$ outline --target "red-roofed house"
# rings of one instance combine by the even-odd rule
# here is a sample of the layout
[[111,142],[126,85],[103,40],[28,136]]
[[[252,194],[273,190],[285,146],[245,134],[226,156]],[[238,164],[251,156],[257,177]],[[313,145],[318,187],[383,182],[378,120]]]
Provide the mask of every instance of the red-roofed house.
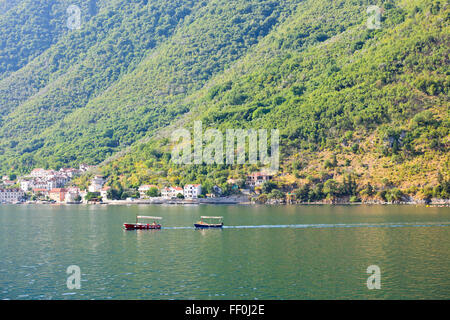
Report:
[[167,198],[170,199],[175,197],[179,194],[183,195],[183,188],[179,187],[166,187],[161,190],[161,195],[163,198]]
[[36,188],[32,189],[33,194],[38,195],[48,196],[48,194],[49,190],[45,188]]

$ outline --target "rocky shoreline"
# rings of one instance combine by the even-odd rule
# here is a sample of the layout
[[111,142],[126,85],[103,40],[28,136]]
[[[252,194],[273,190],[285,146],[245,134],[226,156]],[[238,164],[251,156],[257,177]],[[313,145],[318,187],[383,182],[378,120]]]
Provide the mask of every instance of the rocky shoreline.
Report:
[[102,202],[93,202],[83,203],[79,202],[65,203],[58,203],[47,201],[27,201],[22,204],[51,204],[60,205],[64,204],[68,205],[81,204],[112,205],[149,205],[153,204],[166,205],[188,205],[211,204],[228,204],[251,205],[394,205],[421,205],[433,207],[450,207],[450,199],[436,199],[434,198],[429,201],[413,199],[408,201],[388,202],[377,200],[371,200],[355,202],[351,202],[346,199],[325,200],[312,202],[287,202],[283,200],[272,199],[262,203],[246,196],[235,196],[231,197],[227,197],[195,199],[168,199],[156,198],[146,199],[124,200],[109,200]]
[[[294,201],[289,203],[283,200],[272,199],[260,204],[279,205],[393,205],[391,204],[400,205],[420,205],[435,206],[450,207],[450,199],[436,199],[434,198],[428,201],[413,199],[402,201],[389,202],[380,200],[371,200],[352,202],[347,199],[324,200],[320,201],[308,202],[298,202]],[[252,203],[257,203],[257,201],[252,201]]]

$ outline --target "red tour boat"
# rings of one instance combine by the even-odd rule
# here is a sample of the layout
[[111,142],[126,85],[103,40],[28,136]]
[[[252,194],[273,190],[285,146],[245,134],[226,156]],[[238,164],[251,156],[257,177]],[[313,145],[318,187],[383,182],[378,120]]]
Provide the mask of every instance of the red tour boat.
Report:
[[[156,222],[155,220],[160,220],[163,218],[162,217],[142,216],[137,216],[136,219],[136,223],[124,223],[124,228],[127,230],[138,230],[157,229],[161,229],[161,224],[157,223]],[[154,220],[152,224],[146,223],[141,223],[137,221],[140,219],[152,219]]]

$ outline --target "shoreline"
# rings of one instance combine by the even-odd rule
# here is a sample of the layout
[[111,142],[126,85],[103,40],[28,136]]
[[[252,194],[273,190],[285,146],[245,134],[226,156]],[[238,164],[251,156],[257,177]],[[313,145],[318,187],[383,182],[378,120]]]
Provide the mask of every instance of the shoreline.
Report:
[[386,202],[375,200],[359,202],[339,201],[334,202],[328,201],[304,202],[292,202],[290,203],[278,201],[269,201],[265,203],[259,203],[245,197],[225,197],[221,198],[195,199],[148,199],[126,200],[110,200],[103,202],[78,202],[80,203],[73,202],[69,203],[61,202],[39,201],[28,201],[17,203],[4,203],[7,204],[28,204],[73,205],[202,205],[206,204],[219,205],[245,205],[256,206],[265,205],[272,206],[276,205],[283,206],[326,205],[338,206],[359,205],[412,205],[428,207],[450,207],[450,199],[433,199],[429,202],[423,201],[415,201]]

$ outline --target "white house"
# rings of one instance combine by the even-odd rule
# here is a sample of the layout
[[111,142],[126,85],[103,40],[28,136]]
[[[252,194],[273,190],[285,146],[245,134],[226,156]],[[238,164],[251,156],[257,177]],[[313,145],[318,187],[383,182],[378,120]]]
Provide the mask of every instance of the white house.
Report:
[[46,170],[42,168],[37,168],[32,170],[29,176],[34,178],[38,177],[43,178],[41,177],[46,177],[53,174],[53,171],[51,170]]
[[183,195],[183,188],[179,187],[166,187],[161,190],[161,196],[164,198],[170,199],[175,197],[179,194]]
[[103,187],[100,192],[100,196],[102,197],[102,200],[107,200],[108,198],[108,191],[112,188],[109,186],[105,186],[107,187]]
[[70,180],[68,177],[56,175],[49,178],[45,179],[49,189],[56,188],[60,188],[65,186]]
[[80,170],[72,168],[61,168],[58,173],[61,177],[62,176],[69,178],[72,178],[79,174],[80,172]]
[[23,191],[28,191],[32,189],[32,184],[31,180],[21,179],[19,179],[20,189]]
[[84,203],[88,203],[87,202],[85,198],[87,194],[87,190],[80,190],[79,194],[82,199],[83,204]]
[[77,199],[80,195],[80,189],[76,187],[71,187],[67,188],[67,191],[65,195],[65,202],[68,203],[72,203],[77,202]]
[[30,174],[19,179],[20,189],[24,191],[28,191],[34,189],[45,189],[50,190],[56,188],[63,188],[70,180],[69,176],[62,172],[58,172],[51,170],[46,170],[39,168],[33,170]]
[[88,188],[88,191],[91,192],[101,192],[103,186],[105,182],[103,176],[96,175],[91,181],[91,183]]
[[20,189],[0,189],[0,203],[14,203],[19,201],[23,199],[25,195],[24,191]]
[[6,186],[11,186],[15,184],[15,181],[9,180],[3,180],[3,184]]
[[2,179],[2,183],[5,185],[14,185],[15,183],[16,182],[11,180],[10,181],[9,176],[3,176]]
[[96,166],[84,164],[80,164],[79,167],[79,171],[81,172],[85,172],[95,167]]
[[188,184],[184,186],[184,197],[187,198],[193,199],[198,198],[198,197],[202,192],[201,185],[199,184]]

